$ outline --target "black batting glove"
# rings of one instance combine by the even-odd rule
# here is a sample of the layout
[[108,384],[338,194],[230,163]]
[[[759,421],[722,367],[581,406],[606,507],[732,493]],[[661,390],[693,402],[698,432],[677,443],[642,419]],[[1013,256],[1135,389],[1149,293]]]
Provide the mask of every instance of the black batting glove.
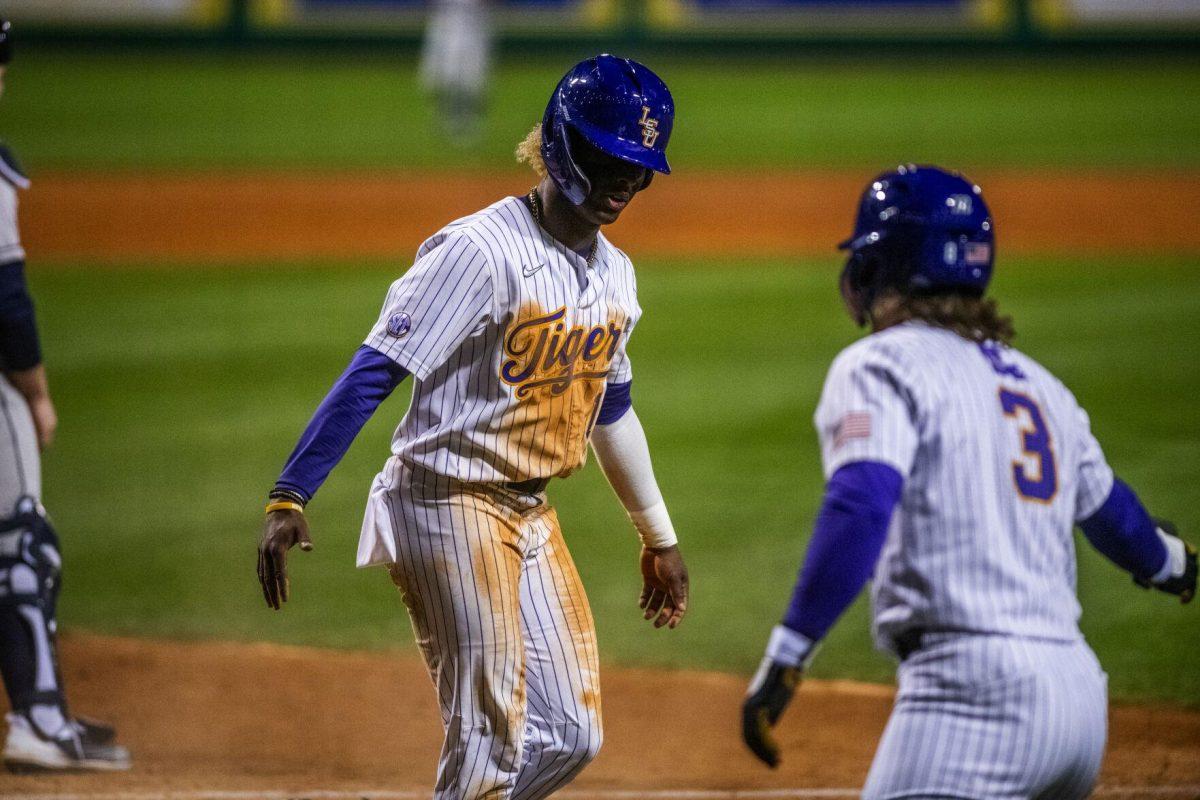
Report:
[[[1144,588],[1148,589],[1152,587],[1166,593],[1178,596],[1183,604],[1189,603],[1196,595],[1198,571],[1198,558],[1197,549],[1189,543],[1181,541],[1183,548],[1183,557],[1182,570],[1176,569],[1174,574],[1161,581],[1153,583],[1149,579],[1135,577],[1135,583]],[[1167,520],[1155,518],[1154,522],[1160,535],[1180,539],[1176,526]],[[1172,559],[1169,553],[1168,560]]]
[[765,657],[750,687],[743,705],[742,724],[743,739],[753,754],[771,768],[776,768],[780,762],[780,751],[771,731],[790,703],[801,680],[802,672],[801,667],[790,667]]
[[765,656],[749,688],[743,706],[742,731],[743,739],[754,755],[770,767],[775,768],[780,762],[780,752],[771,732],[790,703],[805,669],[814,657],[819,644],[799,632],[780,624],[773,629],[766,650]]

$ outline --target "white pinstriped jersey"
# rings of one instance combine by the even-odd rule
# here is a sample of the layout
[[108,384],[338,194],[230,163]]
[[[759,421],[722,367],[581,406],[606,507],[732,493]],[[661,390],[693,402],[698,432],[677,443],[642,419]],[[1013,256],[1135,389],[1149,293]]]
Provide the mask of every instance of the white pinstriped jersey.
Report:
[[872,592],[875,635],[878,646],[889,650],[894,636],[911,627],[935,630],[987,632],[1069,641],[1078,639],[1079,606],[1075,594],[1074,523],[1093,514],[1111,491],[1113,476],[1090,429],[1088,419],[1068,389],[1039,364],[1018,351],[989,343],[982,346],[945,330],[914,320],[874,334],[846,348],[832,364],[815,417],[826,478],[851,461],[876,461],[891,465],[904,477],[904,488],[876,571]]
[[544,232],[520,198],[508,197],[477,213],[451,223],[421,245],[414,266],[391,286],[378,321],[364,342],[394,360],[415,375],[412,405],[393,436],[393,453],[401,462],[464,481],[502,482],[566,476],[584,465],[589,437],[607,384],[628,381],[633,376],[625,346],[640,315],[634,272],[628,257],[600,234],[592,264]]

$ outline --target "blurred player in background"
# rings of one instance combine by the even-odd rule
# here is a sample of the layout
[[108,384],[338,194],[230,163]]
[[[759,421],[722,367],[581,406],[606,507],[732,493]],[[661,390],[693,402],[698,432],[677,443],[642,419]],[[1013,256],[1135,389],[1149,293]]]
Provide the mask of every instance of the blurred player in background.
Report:
[[1109,468],[1084,413],[1068,389],[1034,360],[1010,347],[1013,325],[984,294],[993,271],[993,222],[978,186],[940,168],[907,166],[875,178],[863,195],[840,284],[851,318],[873,332],[841,353],[830,368],[815,418],[828,485],[799,581],[783,623],[775,628],[744,705],[743,737],[754,753],[771,767],[780,759],[769,732],[787,706],[819,642],[874,572],[872,599],[876,643],[900,659],[898,695],[862,795],[870,800],[909,798],[1083,798],[1089,794],[1099,771],[1106,738],[1107,679],[1079,630],[1073,528],[1077,523],[1093,546],[1144,585],[1191,600],[1197,584],[1197,552],[1178,538],[1172,524],[1151,519],[1132,490]]
[[421,245],[415,264],[393,284],[374,327],[315,414],[270,494],[257,571],[268,606],[278,610],[288,597],[286,557],[291,546],[312,547],[303,509],[378,405],[411,373],[415,381],[410,408],[394,434],[391,457],[372,485],[359,542],[358,565],[386,565],[400,589],[441,706],[445,735],[434,796],[438,800],[541,800],[570,782],[598,753],[603,738],[596,633],[587,597],[546,490],[552,479],[568,477],[584,465],[589,444],[640,536],[641,613],[657,627],[677,627],[687,608],[688,574],[651,463],[648,442],[631,400],[632,366],[626,347],[641,314],[632,262],[602,234],[658,173],[670,172],[665,151],[673,126],[674,102],[665,84],[647,66],[604,54],[579,63],[556,85],[542,119],[517,150],[539,177],[537,186],[449,224]]
[[[24,257],[17,226],[17,192],[31,185],[6,145],[0,143],[0,371],[0,565],[0,667],[11,708],[3,757],[10,770],[65,769],[121,770],[130,767],[128,752],[111,743],[115,733],[110,725],[70,716],[58,664],[56,607],[60,588],[61,561],[58,538],[41,504],[40,452],[53,441],[57,420],[42,361],[33,305],[24,280]],[[12,53],[11,24],[0,19],[0,94]]]
[[465,146],[476,142],[482,127],[491,65],[492,33],[491,9],[488,0],[432,0],[420,60],[420,80],[423,88],[435,99],[437,115],[436,122],[452,143]]

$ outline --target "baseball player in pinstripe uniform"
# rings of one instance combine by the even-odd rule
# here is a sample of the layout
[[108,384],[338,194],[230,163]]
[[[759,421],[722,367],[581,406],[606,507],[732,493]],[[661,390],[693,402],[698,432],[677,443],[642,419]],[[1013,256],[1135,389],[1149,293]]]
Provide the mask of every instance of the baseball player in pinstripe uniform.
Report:
[[782,624],[775,628],[744,705],[743,736],[753,753],[773,767],[780,757],[770,735],[821,639],[873,573],[873,627],[877,645],[900,658],[898,695],[862,795],[873,800],[908,798],[1083,798],[1098,775],[1106,734],[1106,677],[1079,630],[1072,528],[1078,524],[1091,544],[1140,582],[1190,601],[1197,582],[1196,551],[1177,537],[1171,524],[1151,519],[1129,487],[1114,476],[1089,428],[1088,417],[1064,385],[1032,359],[1008,346],[1014,328],[983,295],[992,274],[994,230],[979,187],[937,167],[905,166],[874,179],[863,194],[840,286],[850,315],[873,333],[840,353],[830,369],[815,417],[828,485],[799,581]]
[[[57,654],[57,603],[61,585],[62,560],[57,535],[41,503],[41,450],[52,443],[58,420],[49,391],[33,305],[25,279],[25,255],[17,224],[18,193],[31,185],[8,146],[0,142],[0,456],[0,669],[10,704],[3,758],[8,770],[126,770],[130,763],[126,749],[112,743],[115,733],[111,726],[72,715],[68,709]],[[3,89],[12,48],[11,23],[0,18],[0,93]]]
[[290,546],[312,547],[302,510],[377,405],[410,373],[415,379],[412,404],[393,437],[393,454],[371,486],[358,551],[358,565],[386,564],[403,597],[441,706],[445,732],[435,792],[437,800],[545,798],[571,780],[597,754],[602,738],[596,635],[586,596],[545,489],[550,479],[568,476],[583,465],[589,443],[642,538],[640,608],[656,627],[676,627],[687,609],[688,577],[651,464],[646,438],[631,406],[628,340],[640,316],[633,265],[600,233],[659,172],[670,172],[665,153],[675,111],[670,93],[655,73],[633,61],[602,55],[577,64],[557,85],[540,124],[517,150],[542,179],[527,195],[508,197],[444,228],[420,246],[414,266],[390,288],[378,321],[309,424],[271,493],[259,558],[259,576],[268,606],[277,609],[288,597],[285,557]]

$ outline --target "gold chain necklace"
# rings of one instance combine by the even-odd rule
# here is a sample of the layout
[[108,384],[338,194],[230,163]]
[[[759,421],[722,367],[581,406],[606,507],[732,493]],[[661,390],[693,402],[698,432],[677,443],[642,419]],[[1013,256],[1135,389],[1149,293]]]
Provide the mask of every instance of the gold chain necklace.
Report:
[[[527,196],[532,216],[537,224],[542,227],[542,208],[541,199],[536,188],[531,189]],[[598,232],[596,238],[594,238],[590,249],[586,259],[586,265],[590,270],[597,252],[598,244]]]

